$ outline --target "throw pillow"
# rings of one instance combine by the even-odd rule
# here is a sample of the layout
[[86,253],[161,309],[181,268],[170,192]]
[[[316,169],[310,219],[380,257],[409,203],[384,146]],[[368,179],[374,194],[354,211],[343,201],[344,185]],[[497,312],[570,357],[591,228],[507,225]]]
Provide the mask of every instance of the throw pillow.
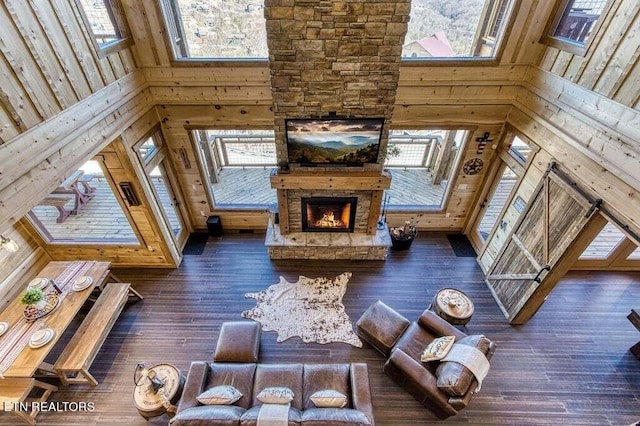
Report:
[[346,406],[347,402],[347,397],[343,394],[335,390],[324,390],[316,392],[310,396],[311,401],[319,408],[342,408]]
[[242,398],[243,394],[234,387],[229,385],[221,385],[208,389],[195,398],[202,404],[207,405],[230,405]]
[[[474,378],[473,373],[466,367],[456,362],[448,361],[440,363],[436,371],[437,381],[437,387],[446,394],[450,396],[462,396],[466,394]],[[469,335],[460,340],[455,344],[468,345],[476,348],[485,355],[488,353],[491,341],[483,335]]]
[[445,357],[452,347],[455,340],[455,336],[445,336],[434,339],[425,349],[421,355],[421,362],[428,362],[438,360],[440,360]]
[[259,401],[265,404],[286,404],[291,402],[294,398],[294,394],[292,390],[286,387],[269,387],[264,389],[256,396]]

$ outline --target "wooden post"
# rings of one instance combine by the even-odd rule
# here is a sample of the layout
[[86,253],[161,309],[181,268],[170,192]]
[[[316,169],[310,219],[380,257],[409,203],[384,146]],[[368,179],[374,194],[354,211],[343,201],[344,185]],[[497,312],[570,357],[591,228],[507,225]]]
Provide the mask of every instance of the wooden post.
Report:
[[454,131],[447,131],[446,136],[438,153],[434,168],[433,175],[432,183],[435,185],[439,185],[444,178],[451,154],[452,146],[454,145],[456,132]]
[[279,223],[281,235],[286,235],[290,233],[289,224],[288,199],[287,193],[288,189],[278,189],[277,192],[278,203],[279,219]]
[[376,233],[378,220],[381,212],[381,204],[384,191],[380,190],[381,191],[372,191],[371,201],[368,220],[367,225],[367,234],[373,235]]

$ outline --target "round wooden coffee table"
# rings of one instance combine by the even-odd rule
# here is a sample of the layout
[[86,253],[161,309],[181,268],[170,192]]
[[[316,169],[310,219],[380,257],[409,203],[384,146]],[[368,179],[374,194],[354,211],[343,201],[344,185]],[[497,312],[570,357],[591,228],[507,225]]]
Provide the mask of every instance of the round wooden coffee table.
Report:
[[443,288],[437,292],[429,308],[446,321],[453,325],[464,325],[468,323],[474,312],[474,304],[466,294],[459,290],[452,288]]
[[146,419],[164,414],[166,412],[171,418],[175,413],[176,405],[180,399],[183,390],[185,379],[184,374],[174,366],[170,364],[158,364],[149,368],[149,377],[155,374],[155,378],[164,384],[154,393],[151,381],[148,377],[140,385],[134,387],[134,403],[141,416]]

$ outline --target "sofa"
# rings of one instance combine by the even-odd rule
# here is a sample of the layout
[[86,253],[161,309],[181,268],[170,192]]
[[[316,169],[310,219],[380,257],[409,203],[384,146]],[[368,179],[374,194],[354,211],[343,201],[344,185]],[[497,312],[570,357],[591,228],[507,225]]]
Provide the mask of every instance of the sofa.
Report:
[[[262,403],[257,398],[258,394],[267,387],[286,387],[292,390],[294,396],[288,416],[288,425],[338,426],[345,425],[374,425],[373,410],[367,365],[362,363],[344,364],[280,364],[217,362],[193,362],[190,367],[184,387],[183,394],[175,415],[170,422],[170,426],[231,425],[255,426]],[[206,390],[220,385],[232,385],[244,395],[236,402],[231,405],[203,405],[195,398]],[[348,397],[345,408],[317,408],[310,398],[315,392],[328,389],[335,390]]]
[[495,344],[483,335],[468,335],[450,324],[428,309],[423,312],[416,321],[411,322],[381,301],[377,301],[365,312],[356,324],[357,334],[387,358],[383,371],[442,420],[454,415],[467,406],[478,387],[478,382],[470,370],[457,362],[421,361],[421,354],[434,339],[444,336],[455,336],[455,344],[472,346],[482,354],[489,361],[495,349]]

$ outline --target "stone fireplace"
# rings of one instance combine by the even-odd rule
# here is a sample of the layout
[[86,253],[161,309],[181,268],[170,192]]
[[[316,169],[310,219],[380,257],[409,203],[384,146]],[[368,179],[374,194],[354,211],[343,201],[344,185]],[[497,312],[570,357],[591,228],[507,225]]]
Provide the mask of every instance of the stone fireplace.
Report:
[[[400,71],[401,52],[410,12],[410,0],[384,0],[377,2],[350,0],[310,2],[306,0],[264,0],[277,158],[281,168],[271,174],[271,186],[277,189],[279,224],[271,224],[265,241],[271,258],[322,259],[384,259],[391,243],[387,227],[377,228],[384,190],[389,189],[392,177],[383,170],[384,153],[374,162],[352,167],[317,164],[313,167],[289,162],[285,132],[287,119],[335,118],[385,118],[380,138],[380,152],[385,153]],[[325,207],[308,202],[316,198],[335,200],[324,201]],[[336,199],[351,199],[348,207],[337,204]]]
[[357,204],[357,197],[302,197],[301,204],[302,232],[354,232]]

